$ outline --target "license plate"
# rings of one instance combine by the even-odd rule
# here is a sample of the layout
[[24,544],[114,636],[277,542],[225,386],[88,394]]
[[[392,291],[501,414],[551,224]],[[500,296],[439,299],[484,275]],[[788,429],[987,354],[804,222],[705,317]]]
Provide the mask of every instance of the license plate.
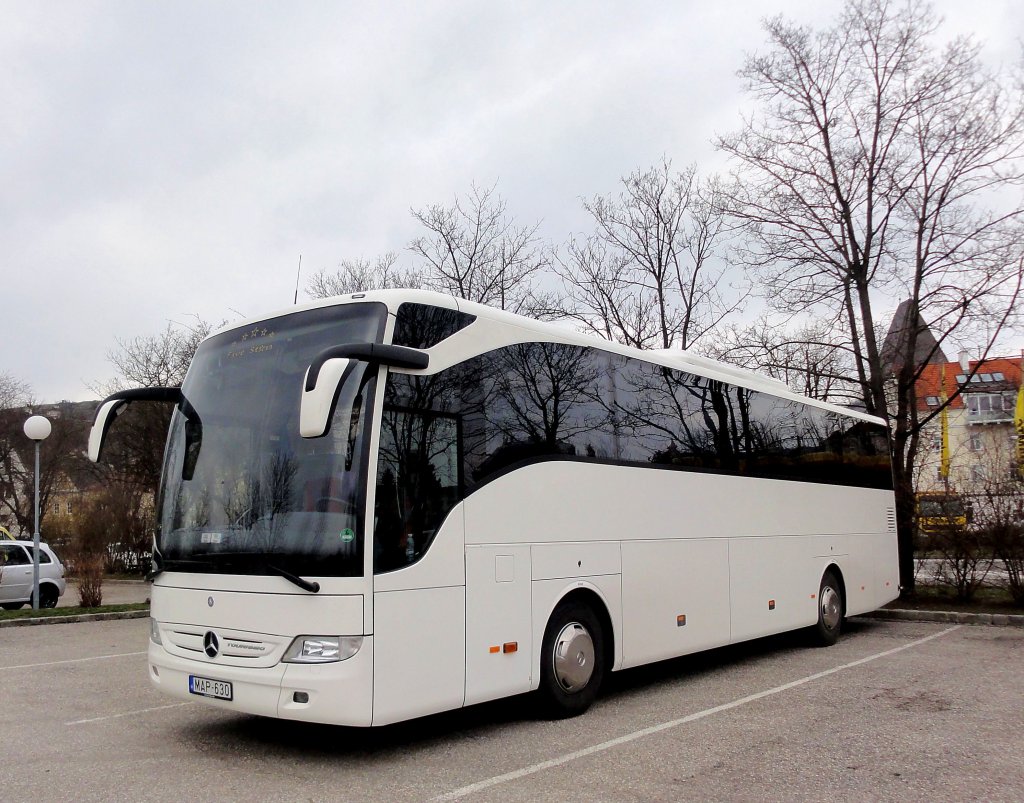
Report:
[[233,699],[233,691],[232,684],[229,682],[195,676],[189,675],[189,690],[192,694],[229,701]]

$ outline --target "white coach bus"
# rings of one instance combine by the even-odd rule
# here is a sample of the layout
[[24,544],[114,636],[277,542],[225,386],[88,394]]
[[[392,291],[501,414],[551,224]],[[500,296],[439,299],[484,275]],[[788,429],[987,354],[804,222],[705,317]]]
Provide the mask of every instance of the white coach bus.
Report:
[[174,402],[158,508],[148,661],[152,685],[171,696],[258,715],[358,726],[376,726],[534,690],[555,716],[579,713],[591,704],[607,672],[802,627],[824,645],[836,641],[844,616],[870,611],[898,596],[894,503],[886,431],[876,418],[795,395],[778,381],[679,351],[640,351],[432,292],[389,290],[328,299],[220,330],[200,344],[182,388],[145,388],[116,394],[100,406],[90,439],[90,456],[97,460],[107,428],[126,404],[142,401]]

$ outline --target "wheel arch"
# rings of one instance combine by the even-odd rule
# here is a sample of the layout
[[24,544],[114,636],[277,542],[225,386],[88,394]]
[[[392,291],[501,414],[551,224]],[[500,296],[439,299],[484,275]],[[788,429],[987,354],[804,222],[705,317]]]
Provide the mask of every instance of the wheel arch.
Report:
[[[52,579],[48,578],[40,578],[39,583],[39,589],[40,597],[42,597],[44,590],[51,589],[59,601],[62,594],[61,593],[60,585]],[[29,598],[31,601],[32,592],[30,588]]]
[[617,645],[621,642],[616,624],[611,614],[611,607],[604,593],[596,586],[586,581],[578,581],[555,596],[542,619],[538,621],[538,631],[542,636],[537,642],[535,664],[538,680],[541,655],[540,642],[555,610],[565,602],[577,601],[588,606],[598,618],[605,636],[603,655],[608,670],[613,671],[618,667],[618,654]]

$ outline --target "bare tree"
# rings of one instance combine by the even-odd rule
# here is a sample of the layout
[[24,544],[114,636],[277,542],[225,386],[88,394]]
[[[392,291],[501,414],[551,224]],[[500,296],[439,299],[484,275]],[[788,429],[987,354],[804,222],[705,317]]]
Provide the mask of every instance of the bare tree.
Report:
[[24,413],[32,399],[30,385],[8,374],[0,374],[0,525],[12,526],[19,520],[10,509],[8,499],[12,497],[13,487],[17,481],[15,468],[20,466],[20,459],[17,454],[16,450],[20,441],[24,437],[19,425],[24,422]]
[[[90,574],[85,585],[96,600],[100,597],[103,565],[111,559],[106,547],[114,543],[119,544],[117,553],[132,566],[145,570],[154,526],[153,504],[162,468],[163,451],[172,410],[170,405],[133,404],[127,407],[106,439],[103,465],[86,467],[96,483],[95,491],[75,515],[73,520],[72,549],[79,556],[82,571]],[[117,348],[106,355],[117,371],[116,377],[93,388],[102,396],[124,388],[144,386],[181,386],[198,344],[216,327],[197,317],[187,324],[171,322],[158,334],[117,340]],[[84,463],[83,451],[88,422],[81,422],[72,451]]]
[[398,255],[394,252],[389,252],[373,260],[365,259],[343,260],[335,271],[320,270],[312,276],[307,284],[306,291],[311,298],[317,299],[363,291],[393,288],[420,288],[424,286],[425,280],[421,273],[413,269],[402,269],[397,265]]
[[795,391],[811,397],[840,404],[849,404],[860,400],[860,390],[853,372],[851,348],[844,343],[844,334],[835,319],[816,318],[805,324],[794,327],[765,316],[744,327],[732,325],[719,333],[709,350],[709,356],[759,371],[784,382]]
[[539,306],[534,293],[533,278],[550,264],[549,250],[537,235],[539,224],[519,226],[507,212],[507,203],[496,192],[494,186],[483,190],[474,184],[466,198],[456,198],[451,205],[434,204],[412,212],[413,217],[427,230],[427,234],[414,238],[408,249],[421,260],[425,286],[463,298],[519,313],[530,312]]
[[39,497],[41,529],[51,508],[51,501],[68,477],[87,469],[82,449],[88,424],[77,415],[74,404],[67,402],[43,407],[34,404],[16,405],[0,409],[0,522],[13,525],[23,533],[33,533],[35,513],[35,458],[33,444],[23,432],[24,421],[32,414],[45,414],[52,424],[51,435],[40,445]]
[[18,450],[24,438],[21,426],[27,416],[26,411],[32,399],[31,389],[28,384],[8,374],[0,374],[0,523],[9,527],[21,525],[21,519],[18,514],[19,503],[16,494],[24,479],[21,474],[22,460]]
[[177,387],[181,385],[193,356],[200,342],[214,330],[216,326],[196,316],[193,321],[187,324],[169,322],[163,331],[158,334],[117,340],[117,349],[107,353],[107,357],[119,374],[109,385],[113,390],[131,386],[156,386]]
[[27,418],[34,414],[45,414],[52,422],[51,434],[41,446],[39,479],[40,523],[41,528],[50,510],[50,502],[67,475],[82,466],[81,449],[76,447],[84,431],[84,424],[74,413],[74,405],[70,403],[42,407],[34,403],[31,387],[26,383],[8,374],[0,374],[0,523],[22,533],[33,533],[35,521],[35,454],[33,444],[24,433],[23,427]]
[[[981,341],[984,357],[1006,327],[1015,323],[1024,270],[1024,203],[1013,189],[1021,184],[1024,147],[1024,111],[1019,87],[1010,89],[981,65],[978,45],[962,37],[941,48],[934,44],[938,21],[930,6],[920,1],[853,0],[832,28],[817,33],[779,18],[766,21],[770,52],[749,57],[740,73],[760,108],[737,133],[720,137],[717,144],[735,160],[735,179],[722,197],[725,210],[745,226],[746,240],[738,255],[759,278],[766,297],[787,314],[825,309],[840,314],[865,408],[888,419],[892,430],[902,585],[913,588],[913,471],[920,429],[929,417],[918,419],[914,387],[923,362],[909,357],[896,362],[892,394],[886,393],[893,366],[883,365],[875,309],[880,294],[898,294],[911,299],[910,320],[928,320],[939,343]],[[898,354],[916,355],[921,327],[904,328]]]
[[121,572],[135,570],[148,571],[149,559],[147,553],[151,547],[153,522],[151,509],[145,505],[137,489],[133,485],[114,482],[108,484],[87,499],[76,511],[70,523],[73,530],[70,547],[70,555],[75,565],[81,607],[98,607],[102,602],[103,575],[105,571]]
[[[108,359],[117,371],[117,376],[98,390],[104,394],[131,387],[177,387],[182,384],[193,356],[201,341],[217,326],[196,316],[189,324],[169,322],[161,333],[117,340],[118,348],[107,353]],[[134,479],[147,491],[155,491],[160,475],[163,448],[171,411],[168,405],[129,405],[112,430],[106,450],[110,467],[124,480]]]
[[408,249],[417,261],[413,267],[400,267],[398,254],[393,251],[375,259],[343,260],[335,271],[318,271],[307,284],[306,293],[314,299],[360,291],[393,288],[414,288],[431,289],[516,312],[543,316],[553,314],[554,304],[548,297],[537,292],[533,281],[536,274],[550,265],[549,249],[537,234],[539,225],[519,226],[507,211],[507,204],[494,187],[482,189],[474,184],[465,198],[456,197],[450,205],[433,204],[411,212],[412,216],[427,232],[409,242]]
[[713,259],[722,234],[722,217],[714,200],[715,184],[699,182],[693,165],[676,173],[667,159],[644,171],[637,171],[622,179],[622,190],[617,198],[599,196],[583,203],[595,223],[595,232],[582,240],[572,239],[556,268],[566,289],[565,313],[596,335],[642,348],[692,347],[736,310],[743,296],[730,293],[724,280],[725,268]]
[[0,377],[0,411],[15,407],[25,406],[32,403],[32,391],[28,383],[22,381],[4,372]]

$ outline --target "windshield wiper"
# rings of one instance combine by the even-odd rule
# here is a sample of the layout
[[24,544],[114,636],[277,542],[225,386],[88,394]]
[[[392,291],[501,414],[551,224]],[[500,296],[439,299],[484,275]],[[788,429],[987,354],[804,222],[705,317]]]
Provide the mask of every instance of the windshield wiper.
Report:
[[269,563],[263,563],[264,567],[274,572],[295,585],[303,589],[312,593],[318,593],[320,589],[320,584],[315,581],[308,581],[285,570]]
[[209,559],[205,561],[182,561],[182,562],[205,563],[212,565],[218,562],[225,565],[230,565],[234,562],[232,558],[256,558],[259,568],[267,570],[287,580],[302,589],[311,593],[318,593],[321,587],[318,582],[306,580],[266,561],[267,553],[257,552],[228,552],[224,553],[206,552],[200,554]]

